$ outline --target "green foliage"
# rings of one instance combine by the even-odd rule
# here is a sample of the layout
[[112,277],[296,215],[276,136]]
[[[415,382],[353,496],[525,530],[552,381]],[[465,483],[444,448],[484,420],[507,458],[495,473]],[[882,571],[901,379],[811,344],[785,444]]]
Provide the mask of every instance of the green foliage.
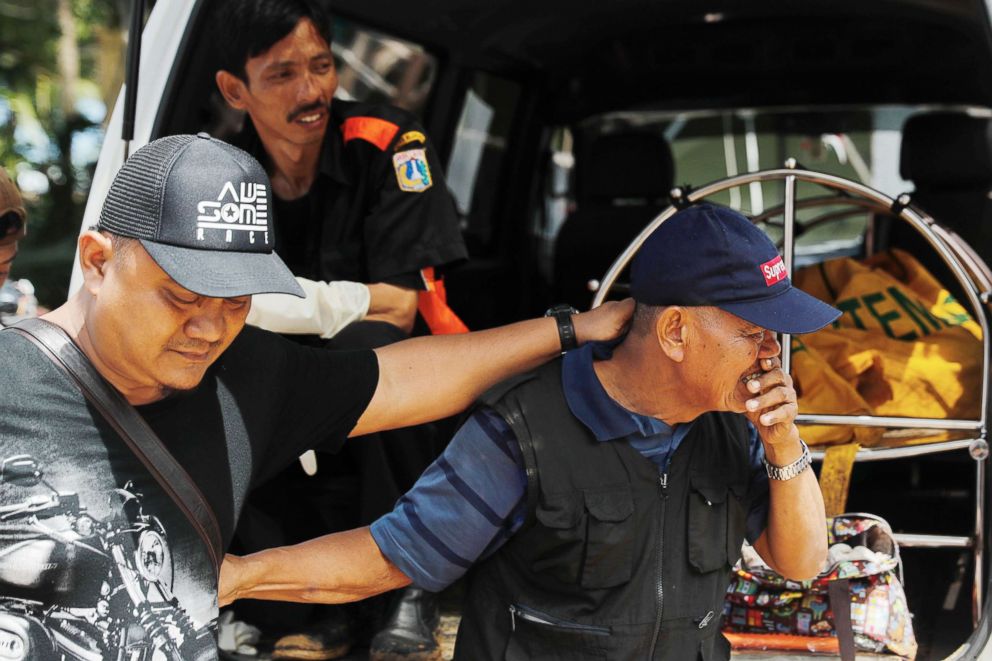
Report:
[[0,86],[10,91],[25,92],[33,89],[38,75],[53,69],[59,31],[54,10],[55,0],[0,0],[0,43],[4,44],[0,58]]
[[[121,29],[129,3],[125,0],[0,0],[0,131],[0,164],[16,177],[26,173],[47,178],[48,192],[35,196],[25,189],[30,228],[13,268],[14,277],[27,277],[35,284],[42,304],[56,306],[66,297],[75,243],[95,162],[81,162],[80,154],[73,155],[74,140],[87,130],[91,134],[100,128],[78,111],[78,98],[100,100],[101,93],[97,83],[101,53],[100,34]],[[71,27],[64,43],[59,20],[59,9],[71,10]]]

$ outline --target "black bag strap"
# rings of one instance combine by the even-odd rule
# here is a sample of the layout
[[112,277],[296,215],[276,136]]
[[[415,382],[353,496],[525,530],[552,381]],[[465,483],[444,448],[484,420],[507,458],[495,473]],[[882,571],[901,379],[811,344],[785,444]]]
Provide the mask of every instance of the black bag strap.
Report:
[[41,319],[28,319],[6,329],[21,334],[37,346],[49,359],[75,382],[85,396],[105,418],[188,519],[205,544],[216,572],[223,557],[223,544],[219,526],[213,512],[200,490],[184,468],[180,465],[145,421],[117,390],[105,381],[85,355],[61,327]]
[[843,661],[855,661],[856,653],[851,615],[850,582],[846,578],[828,582],[828,595],[839,645],[840,656]]

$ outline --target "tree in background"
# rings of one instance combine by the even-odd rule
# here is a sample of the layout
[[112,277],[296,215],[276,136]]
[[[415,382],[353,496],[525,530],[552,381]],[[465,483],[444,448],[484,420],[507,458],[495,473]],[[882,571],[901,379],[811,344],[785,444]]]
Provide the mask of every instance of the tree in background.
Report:
[[29,215],[29,233],[14,267],[14,277],[26,277],[35,284],[41,304],[51,307],[60,304],[66,297],[77,236],[106,121],[123,79],[126,24],[130,2],[126,0],[0,0],[0,163],[15,177],[25,196]]

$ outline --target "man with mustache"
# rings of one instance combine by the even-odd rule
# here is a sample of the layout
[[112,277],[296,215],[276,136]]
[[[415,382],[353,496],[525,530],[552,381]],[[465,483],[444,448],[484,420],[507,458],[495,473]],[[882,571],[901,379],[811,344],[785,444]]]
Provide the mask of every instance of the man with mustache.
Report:
[[819,573],[827,551],[823,501],[795,420],[798,410],[791,377],[782,371],[775,332],[805,334],[836,320],[841,312],[792,287],[774,243],[744,216],[724,207],[701,203],[676,213],[648,238],[630,267],[631,293],[637,304],[630,331],[620,343],[590,344],[491,390],[439,459],[389,515],[367,527],[227,561],[221,575],[221,602],[242,598],[343,602],[409,583],[433,590],[443,589],[477,563],[469,577],[454,658],[481,661],[502,659],[637,660],[729,659],[731,649],[719,631],[725,591],[745,537],[772,568],[792,579],[807,579]]
[[[333,99],[339,82],[331,49],[331,18],[317,0],[233,0],[216,4],[218,66],[215,83],[229,106],[248,113],[244,133],[236,142],[263,163],[272,181],[279,242],[275,249],[308,291],[307,301],[260,297],[249,322],[278,332],[320,307],[321,299],[336,296],[337,305],[357,302],[359,318],[369,297],[358,283],[370,285],[373,307],[363,320],[350,324],[328,342],[311,336],[308,341],[337,350],[384,346],[410,334],[460,332],[466,329],[439,295],[435,269],[467,258],[455,207],[432,142],[414,118],[400,108]],[[246,520],[257,515],[238,535],[248,548],[260,548],[368,523],[386,513],[438,454],[444,440],[436,427],[423,426],[379,434],[330,461],[318,461],[318,473],[309,479],[294,467],[252,498]],[[423,644],[434,645],[430,631],[438,617],[432,596],[411,589],[398,601],[387,629],[403,630],[406,640],[416,629]],[[338,614],[328,614],[331,621],[313,636],[291,637],[277,644],[277,656],[292,659],[296,647],[305,658],[333,658],[330,649],[342,649],[347,640]],[[297,516],[301,529],[289,531],[278,521],[287,501],[321,503],[309,517]],[[297,623],[306,618],[297,611],[278,614],[268,609],[273,625]],[[386,631],[375,644],[397,653],[396,637]],[[386,301],[385,310],[373,309],[379,301]]]
[[402,291],[403,300],[391,312],[373,316],[408,333],[413,329],[418,306],[418,292],[431,277],[423,272],[468,257],[458,227],[454,203],[446,188],[434,148],[413,116],[399,108],[333,99],[339,82],[330,45],[331,18],[315,0],[234,0],[218,5],[216,19],[220,64],[214,79],[228,105],[249,115],[239,145],[258,157],[271,177],[281,232],[277,251],[297,276],[320,281],[340,280],[387,284]]

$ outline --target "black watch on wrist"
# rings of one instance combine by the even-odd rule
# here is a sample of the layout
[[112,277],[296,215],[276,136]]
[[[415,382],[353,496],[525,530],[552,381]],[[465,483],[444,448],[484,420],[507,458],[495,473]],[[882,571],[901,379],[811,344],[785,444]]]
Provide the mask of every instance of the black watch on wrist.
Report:
[[578,343],[574,326],[571,315],[578,314],[578,310],[568,304],[557,304],[548,309],[545,314],[546,317],[552,317],[556,319],[561,346],[561,351],[563,354],[568,351],[578,347]]

